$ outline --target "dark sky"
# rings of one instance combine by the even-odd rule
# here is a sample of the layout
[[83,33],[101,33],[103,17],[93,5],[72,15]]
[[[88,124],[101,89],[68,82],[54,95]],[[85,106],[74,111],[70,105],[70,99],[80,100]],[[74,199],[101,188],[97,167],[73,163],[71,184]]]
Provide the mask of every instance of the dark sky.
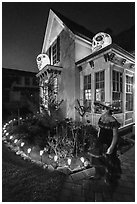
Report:
[[117,34],[129,28],[135,24],[135,6],[134,2],[121,2],[104,2],[100,3],[90,2],[86,3],[82,2],[44,2],[46,3],[40,2],[3,2],[2,5],[2,66],[8,68],[12,68],[26,70],[36,70],[37,66],[36,63],[36,59],[37,55],[41,53],[42,46],[45,32],[49,9],[52,8],[56,10],[77,23],[85,27],[94,33],[110,28],[113,30],[113,34]]

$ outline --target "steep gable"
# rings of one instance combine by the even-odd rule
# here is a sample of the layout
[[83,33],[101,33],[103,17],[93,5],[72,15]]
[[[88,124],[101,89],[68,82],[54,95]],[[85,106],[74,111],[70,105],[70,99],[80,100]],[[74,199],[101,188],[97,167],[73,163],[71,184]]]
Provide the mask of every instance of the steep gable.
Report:
[[46,53],[46,52],[52,43],[57,37],[60,34],[64,27],[63,23],[52,10],[50,10],[47,24],[46,29],[44,40],[42,51],[42,53]]
[[50,9],[47,25],[45,35],[42,51],[42,53],[46,53],[46,52],[52,43],[54,41],[64,28],[65,26],[70,30],[76,35],[80,36],[82,38],[87,40],[91,42],[92,39],[94,35],[91,31],[88,30],[84,27],[70,20],[58,12]]

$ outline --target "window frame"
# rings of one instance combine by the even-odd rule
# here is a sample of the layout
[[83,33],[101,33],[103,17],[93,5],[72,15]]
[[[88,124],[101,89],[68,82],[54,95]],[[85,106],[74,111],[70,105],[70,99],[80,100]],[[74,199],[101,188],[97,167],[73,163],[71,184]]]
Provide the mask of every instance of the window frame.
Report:
[[[134,80],[133,76],[126,74],[125,77],[125,83],[126,89],[125,87],[126,93],[126,111],[133,111],[133,80]],[[130,96],[129,101],[127,100],[127,96]],[[127,78],[131,78],[129,79],[131,80],[128,79],[128,82],[127,79]],[[129,109],[127,108],[129,105]]]
[[[117,70],[113,69],[112,72],[112,103],[113,109],[115,114],[122,113],[123,111],[123,73],[119,70]],[[117,96],[117,101],[116,99]]]
[[[95,101],[100,102],[104,102],[105,100],[105,70],[103,69],[104,70],[100,70],[94,73],[95,87]],[[95,106],[94,108],[94,112],[98,114],[101,114],[102,112],[102,107],[98,106]],[[98,91],[98,96],[100,99],[101,100],[97,100],[97,89]]]
[[84,75],[83,80],[83,103],[84,107],[88,108],[87,112],[90,112],[91,110],[91,93],[92,95],[91,90],[91,72],[90,74]]
[[59,63],[60,61],[60,37],[59,35],[49,48],[48,53],[50,60],[52,65],[55,65]]

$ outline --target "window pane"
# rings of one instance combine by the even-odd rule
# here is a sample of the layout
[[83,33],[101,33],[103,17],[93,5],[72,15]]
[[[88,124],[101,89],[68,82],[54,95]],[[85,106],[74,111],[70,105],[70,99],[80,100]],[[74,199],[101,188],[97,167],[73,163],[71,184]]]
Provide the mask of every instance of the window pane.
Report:
[[95,73],[95,100],[98,101],[102,101],[102,103],[105,99],[104,84],[104,71],[99,71],[101,72]]

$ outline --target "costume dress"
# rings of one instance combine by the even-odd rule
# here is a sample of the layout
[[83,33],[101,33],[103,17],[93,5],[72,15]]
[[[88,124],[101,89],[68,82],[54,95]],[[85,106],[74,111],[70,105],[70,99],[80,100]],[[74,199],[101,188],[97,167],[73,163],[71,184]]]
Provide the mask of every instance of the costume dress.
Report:
[[[106,151],[111,144],[113,137],[113,128],[118,128],[120,127],[120,123],[117,121],[115,117],[110,114],[106,113],[100,117],[98,124],[100,128],[99,136],[97,142],[97,146],[99,149],[99,154],[101,154],[106,153]],[[116,181],[119,177],[120,179],[121,171],[122,173],[121,168],[120,161],[117,156],[117,144],[116,144],[113,150],[112,154],[107,154],[105,155],[105,159],[103,161],[104,165],[106,166],[107,172],[106,176],[109,181],[111,180]],[[106,147],[104,152],[104,146]]]

